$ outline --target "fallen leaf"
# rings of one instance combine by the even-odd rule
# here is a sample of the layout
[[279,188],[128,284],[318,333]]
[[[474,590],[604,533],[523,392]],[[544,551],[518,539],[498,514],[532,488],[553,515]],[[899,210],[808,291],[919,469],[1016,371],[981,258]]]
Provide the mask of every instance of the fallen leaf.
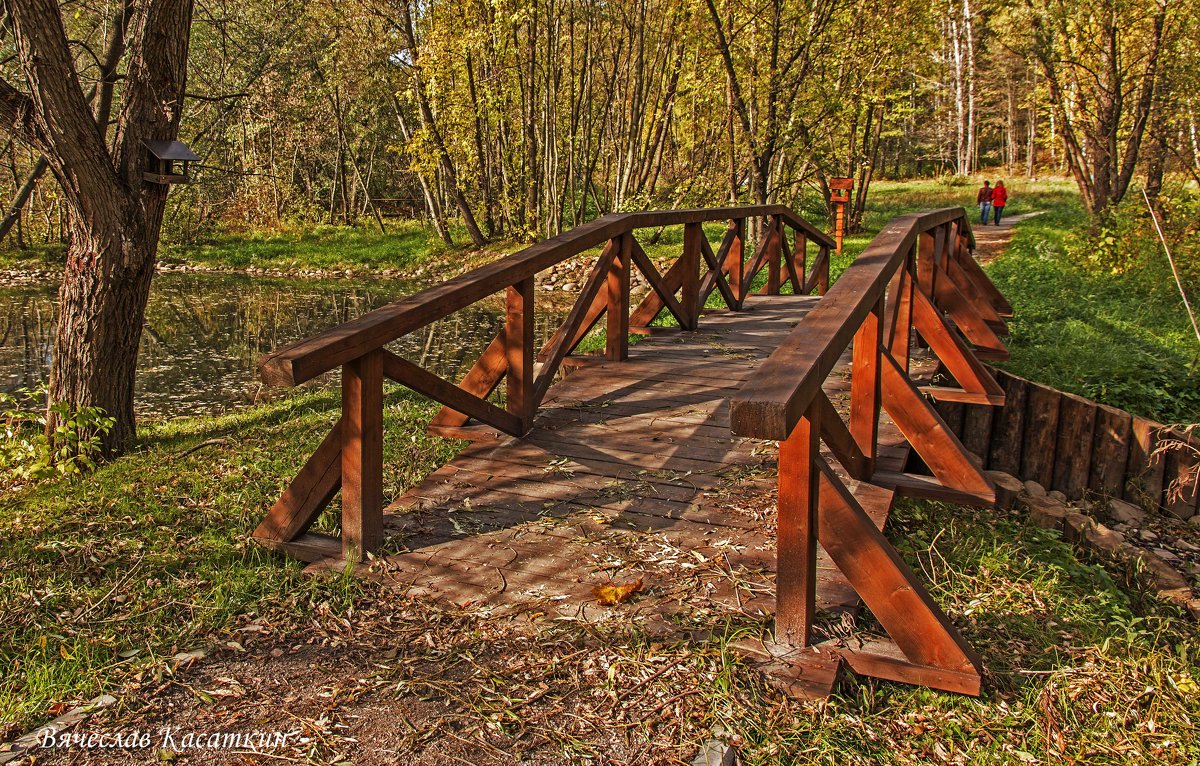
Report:
[[599,603],[603,605],[615,605],[625,602],[635,593],[641,590],[643,585],[643,579],[639,577],[636,581],[618,584],[610,580],[608,583],[594,587],[592,592],[597,598]]

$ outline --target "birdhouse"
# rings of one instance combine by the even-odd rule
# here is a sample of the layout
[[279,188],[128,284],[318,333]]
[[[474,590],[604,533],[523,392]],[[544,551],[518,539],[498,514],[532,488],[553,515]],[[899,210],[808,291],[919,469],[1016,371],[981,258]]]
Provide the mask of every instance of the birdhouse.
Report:
[[180,141],[162,140],[147,140],[143,142],[147,150],[146,165],[147,169],[143,174],[144,180],[151,183],[166,185],[180,183],[190,183],[189,163],[201,159]]
[[850,192],[853,187],[853,178],[829,178],[830,197],[832,202],[848,202]]

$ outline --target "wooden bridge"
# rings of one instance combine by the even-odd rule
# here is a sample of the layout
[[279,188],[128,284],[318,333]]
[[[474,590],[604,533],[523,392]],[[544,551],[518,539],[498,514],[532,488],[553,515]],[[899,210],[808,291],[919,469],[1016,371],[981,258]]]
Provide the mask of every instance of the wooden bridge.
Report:
[[[990,507],[993,487],[928,400],[1003,404],[1003,392],[980,360],[1006,357],[1002,336],[1011,308],[972,258],[973,236],[962,208],[896,217],[829,288],[830,238],[781,205],[610,215],[263,357],[260,371],[268,384],[296,385],[341,366],[343,414],[254,533],[255,541],[307,561],[335,567],[371,557],[357,569],[449,600],[596,614],[595,587],[609,581],[631,582],[643,591],[618,609],[686,624],[698,611],[774,617],[774,635],[738,645],[795,694],[828,695],[842,665],[867,675],[978,695],[982,664],[881,531],[898,493]],[[383,493],[383,404],[386,377],[444,404],[429,431],[475,443],[386,508]],[[457,386],[390,352],[384,345],[499,291],[506,293],[505,325]],[[534,346],[534,275],[596,247],[600,254],[562,326],[541,350]],[[635,230],[683,225],[682,253],[662,274],[633,236]],[[831,623],[864,604],[888,636],[838,636]],[[308,532],[341,489],[341,538]],[[572,353],[603,318],[604,353]],[[630,274],[639,268],[652,290],[631,311]],[[744,252],[747,220],[761,221],[759,244],[749,259]],[[715,251],[702,228],[706,222],[727,222]],[[651,325],[665,311],[679,328]],[[724,308],[704,308],[715,291]],[[631,347],[630,333],[651,335]]]

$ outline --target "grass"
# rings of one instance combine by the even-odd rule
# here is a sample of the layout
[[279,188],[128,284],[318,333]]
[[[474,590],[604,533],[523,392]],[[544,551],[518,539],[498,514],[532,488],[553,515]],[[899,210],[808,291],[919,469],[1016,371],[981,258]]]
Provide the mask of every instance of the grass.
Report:
[[[339,404],[336,392],[306,393],[235,415],[169,421],[144,429],[141,448],[80,480],[59,480],[21,489],[6,488],[0,506],[0,560],[9,563],[0,574],[0,611],[6,618],[0,645],[0,733],[29,726],[56,702],[93,697],[157,658],[190,648],[227,624],[235,615],[264,608],[304,611],[314,604],[346,595],[334,584],[300,578],[298,565],[284,562],[247,541],[265,511],[335,420]],[[387,475],[385,491],[393,495],[447,460],[455,450],[454,443],[426,436],[422,426],[433,415],[433,406],[402,390],[392,395],[385,410]]]
[[988,268],[990,275],[1015,308],[1009,343],[1012,359],[1002,366],[1020,375],[1164,422],[1200,422],[1200,344],[1195,336],[1165,260],[1118,273],[1097,268],[1088,261],[1082,211],[1076,198],[1049,207],[1046,214],[1021,222],[1007,251]]

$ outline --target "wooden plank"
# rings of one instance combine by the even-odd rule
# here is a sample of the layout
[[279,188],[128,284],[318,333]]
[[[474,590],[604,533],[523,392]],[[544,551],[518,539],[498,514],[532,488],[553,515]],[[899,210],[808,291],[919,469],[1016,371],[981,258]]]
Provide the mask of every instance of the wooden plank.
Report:
[[964,671],[921,665],[908,661],[895,643],[888,641],[872,640],[853,645],[834,645],[831,641],[830,648],[838,652],[856,674],[975,696],[979,696],[981,692],[981,674],[974,668]]
[[632,260],[653,290],[659,297],[674,317],[681,327],[688,327],[690,317],[673,295],[674,291],[664,284],[663,279],[640,245],[635,239],[630,238]]
[[912,382],[889,355],[883,353],[881,362],[883,395],[882,402],[893,422],[943,485],[982,497],[994,492],[990,482],[970,459],[961,443],[921,395]]
[[992,470],[1000,471],[1016,476],[1020,474],[1024,439],[1024,427],[1028,386],[1023,379],[1000,372],[997,380],[1005,393],[1005,405],[999,409],[994,418],[986,466]]
[[1092,450],[1092,461],[1088,485],[1091,491],[1104,497],[1119,498],[1123,495],[1125,474],[1128,463],[1132,433],[1132,416],[1128,413],[1115,408],[1097,404]]
[[342,485],[342,555],[348,561],[358,561],[365,553],[376,550],[382,542],[382,508],[383,362],[383,350],[377,349],[344,365],[342,373],[341,465]]
[[885,471],[879,470],[873,475],[872,482],[888,489],[893,489],[902,496],[936,500],[949,503],[984,508],[991,508],[996,500],[993,493],[978,494],[946,486],[934,477],[899,471]]
[[290,541],[305,533],[328,505],[341,486],[341,420],[334,426],[288,486],[280,498],[271,508],[267,516],[253,532],[252,537],[259,542],[275,541],[280,542]]
[[850,582],[909,662],[966,673],[980,673],[983,665],[897,552],[870,520],[862,507],[823,462],[818,465],[821,475],[820,487],[819,536],[821,544]]
[[963,216],[962,209],[899,217],[890,222],[829,290],[827,298],[803,318],[789,336],[759,368],[754,381],[748,384],[731,400],[733,430],[739,435],[779,440],[786,437],[807,407],[864,320],[884,295],[896,270],[905,262],[909,251],[922,229]]
[[601,294],[601,287],[606,285],[608,273],[616,253],[613,244],[610,240],[594,265],[579,295],[563,323],[537,356],[545,363],[535,385],[535,401],[540,402],[545,396],[562,361],[578,344],[594,325],[607,306],[607,296]]
[[1129,461],[1126,468],[1125,499],[1156,511],[1163,503],[1165,463],[1161,458],[1151,458],[1158,446],[1161,424],[1134,415],[1131,426],[1132,436],[1130,446]]
[[[486,399],[499,384],[507,371],[507,361],[505,349],[505,332],[503,328],[493,339],[459,384],[459,388],[479,399]],[[467,414],[445,407],[430,422],[430,426],[446,426],[453,427],[465,425],[469,418]]]
[[868,313],[854,337],[851,370],[851,396],[849,430],[866,461],[865,469],[868,476],[874,468],[881,397],[880,355],[883,338],[883,298],[881,297],[874,311]]
[[755,206],[610,214],[445,282],[370,312],[356,319],[268,354],[260,360],[259,369],[264,382],[274,385],[297,385],[474,303],[496,292],[498,286],[512,285],[616,237],[630,235],[635,229],[768,215],[782,216],[792,226],[803,228],[811,238],[832,246],[830,238],[782,204]]
[[1082,397],[1064,393],[1060,397],[1057,440],[1055,447],[1054,470],[1052,485],[1046,489],[1057,489],[1073,500],[1081,498],[1088,487],[1089,470],[1091,463],[1096,414],[1095,405]]
[[818,418],[821,425],[821,436],[830,449],[852,478],[865,481],[870,478],[873,467],[861,450],[859,446],[826,394],[823,392],[813,401],[818,411]]
[[794,293],[798,295],[805,293],[807,262],[807,239],[804,232],[800,230],[793,230],[793,243],[791,259],[789,263]]
[[736,296],[725,275],[725,265],[729,260],[729,253],[737,240],[738,230],[732,227],[727,230],[721,245],[715,254],[706,238],[700,237],[701,253],[708,268],[707,272],[700,284],[698,305],[703,306],[708,296],[714,288],[718,289],[730,311],[739,308]]
[[913,325],[951,375],[965,391],[995,397],[1003,397],[1003,391],[988,370],[975,355],[949,327],[929,296],[919,288],[913,291],[912,317]]
[[806,647],[810,642],[815,618],[817,534],[819,436],[821,431],[820,409],[814,405],[806,418],[802,418],[789,438],[780,443],[778,481],[778,494],[776,608],[776,640],[780,643]]
[[683,253],[677,264],[681,273],[679,286],[681,298],[680,302],[687,321],[680,324],[687,330],[697,330],[701,305],[699,298],[699,270],[702,257],[700,240],[704,238],[702,224],[687,224],[684,231],[684,246]]
[[1032,383],[1027,386],[1022,453],[1019,476],[1036,482],[1050,490],[1054,478],[1055,450],[1058,434],[1060,394],[1053,389]]
[[[469,392],[386,350],[381,350],[383,361],[383,372],[386,377],[441,403],[464,418],[472,417],[511,435],[520,435],[524,430],[521,420],[516,416]],[[440,426],[444,428],[453,428],[456,426]]]

